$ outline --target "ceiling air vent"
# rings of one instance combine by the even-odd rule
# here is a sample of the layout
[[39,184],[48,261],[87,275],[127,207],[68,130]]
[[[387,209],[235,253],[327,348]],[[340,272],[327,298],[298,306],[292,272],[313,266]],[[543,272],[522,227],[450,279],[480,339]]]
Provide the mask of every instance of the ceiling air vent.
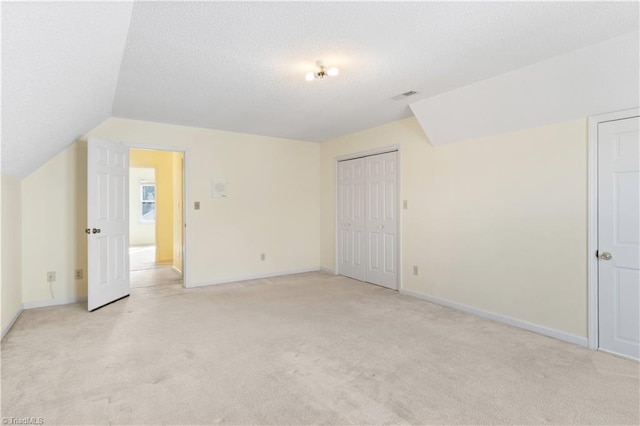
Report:
[[417,92],[412,90],[407,92],[406,92],[393,97],[390,99],[397,100],[401,100],[407,97],[413,96],[413,95],[417,94]]

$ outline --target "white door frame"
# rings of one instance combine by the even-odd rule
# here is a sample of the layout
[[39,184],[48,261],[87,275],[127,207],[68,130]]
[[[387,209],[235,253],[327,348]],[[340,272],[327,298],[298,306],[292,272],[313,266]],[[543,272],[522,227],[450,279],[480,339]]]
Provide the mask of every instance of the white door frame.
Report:
[[397,206],[398,229],[397,234],[397,246],[396,250],[397,256],[397,281],[398,285],[397,292],[402,289],[402,229],[402,202],[401,159],[401,145],[390,145],[383,147],[363,151],[341,155],[334,158],[334,272],[335,276],[339,274],[339,228],[338,224],[339,214],[338,210],[339,196],[339,184],[338,180],[339,176],[338,164],[342,161],[351,160],[358,158],[393,152],[397,152],[397,191],[398,195]]
[[188,239],[187,224],[189,223],[188,194],[188,176],[187,172],[188,168],[188,150],[183,147],[178,147],[162,145],[149,145],[127,142],[123,144],[130,149],[141,149],[161,151],[180,152],[183,154],[184,165],[183,168],[183,207],[183,245],[182,249],[183,265],[182,271],[183,281],[183,288],[190,288],[189,274],[190,268],[187,263],[188,255]]
[[588,344],[590,349],[599,349],[598,322],[598,260],[595,255],[598,248],[598,129],[598,123],[620,120],[640,116],[640,108],[619,111],[588,117],[588,248],[587,253],[588,259],[587,263],[588,271],[587,277],[588,281]]

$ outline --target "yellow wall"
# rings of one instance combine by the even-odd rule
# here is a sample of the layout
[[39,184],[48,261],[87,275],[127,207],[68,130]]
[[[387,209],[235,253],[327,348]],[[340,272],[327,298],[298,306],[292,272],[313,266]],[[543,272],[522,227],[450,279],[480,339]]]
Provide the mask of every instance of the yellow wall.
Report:
[[180,152],[174,152],[172,157],[173,173],[172,175],[173,179],[173,267],[182,273],[183,268],[183,230],[184,226],[183,217],[183,154]]
[[154,245],[155,241],[156,225],[155,221],[151,222],[141,220],[142,212],[141,193],[140,186],[143,181],[150,182],[155,182],[155,168],[143,168],[131,167],[129,174],[129,242],[130,246],[148,245]]
[[[410,118],[321,143],[321,266],[330,269],[335,268],[334,213],[334,165],[336,156],[397,144],[401,145],[401,198],[409,203],[402,215],[402,287],[407,290],[448,300],[584,337],[587,332],[587,282],[586,278],[587,202],[587,122],[583,119],[486,138],[436,147],[430,144],[415,119]],[[419,266],[419,277],[412,274],[412,265]]]
[[[36,171],[22,180],[22,247],[23,303],[52,301],[60,303],[73,300],[78,297],[86,296],[87,259],[86,252],[86,235],[84,231],[87,222],[86,199],[87,186],[86,181],[86,160],[87,152],[85,143],[75,143],[52,159]],[[50,287],[46,280],[46,271],[56,271],[57,279]],[[78,280],[74,279],[74,269],[83,269],[85,278]]]
[[173,260],[173,227],[174,223],[173,214],[173,153],[169,151],[148,150],[138,149],[130,149],[130,167],[138,167],[151,168],[155,169],[156,195],[156,224],[155,228],[156,232],[155,240],[156,248],[156,262],[171,263]]
[[22,255],[21,244],[21,182],[7,175],[1,174],[1,225],[2,229],[1,242],[1,310],[2,331],[5,332],[22,308],[22,286],[21,259]]

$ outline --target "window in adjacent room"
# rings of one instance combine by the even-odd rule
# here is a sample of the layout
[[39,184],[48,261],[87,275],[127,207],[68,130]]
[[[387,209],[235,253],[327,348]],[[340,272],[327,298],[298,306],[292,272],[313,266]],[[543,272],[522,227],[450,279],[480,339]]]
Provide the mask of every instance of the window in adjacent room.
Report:
[[155,182],[151,181],[141,181],[140,187],[141,201],[141,221],[146,222],[155,222],[156,216],[156,187]]

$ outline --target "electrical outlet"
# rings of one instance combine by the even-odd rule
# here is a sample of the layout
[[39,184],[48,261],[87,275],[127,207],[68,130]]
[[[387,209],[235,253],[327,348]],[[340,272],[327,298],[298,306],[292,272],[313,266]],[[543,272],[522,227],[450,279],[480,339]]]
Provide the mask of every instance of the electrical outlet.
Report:
[[56,272],[54,271],[50,271],[48,272],[47,273],[47,282],[55,282],[56,280]]
[[260,259],[261,261],[265,261],[266,259],[266,255],[265,253],[261,253]]
[[414,275],[418,276],[419,274],[418,270],[418,266],[416,265],[414,265],[413,268],[413,275]]
[[199,210],[200,208],[200,203],[199,201],[195,201],[194,204],[194,208],[195,210]]
[[82,269],[78,269],[76,270],[75,271],[75,275],[74,273],[75,279],[83,279],[83,271]]

